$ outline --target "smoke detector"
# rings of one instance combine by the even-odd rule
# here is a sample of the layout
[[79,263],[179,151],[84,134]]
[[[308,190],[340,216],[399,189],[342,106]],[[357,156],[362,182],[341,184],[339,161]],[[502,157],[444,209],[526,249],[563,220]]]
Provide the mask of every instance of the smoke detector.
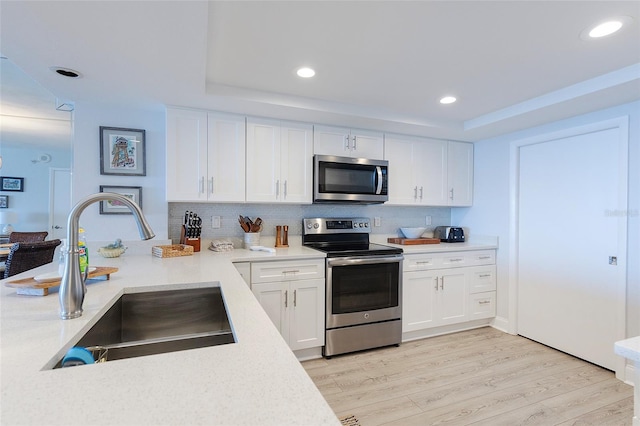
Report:
[[47,154],[40,154],[37,159],[31,160],[33,164],[38,163],[49,163],[51,160],[51,155]]

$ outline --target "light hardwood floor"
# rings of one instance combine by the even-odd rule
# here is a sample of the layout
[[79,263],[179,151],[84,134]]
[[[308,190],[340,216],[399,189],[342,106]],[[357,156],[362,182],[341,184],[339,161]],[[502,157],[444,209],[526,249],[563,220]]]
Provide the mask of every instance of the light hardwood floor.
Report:
[[339,418],[355,415],[362,426],[387,425],[401,426],[448,425],[630,425],[633,414],[633,388],[615,378],[612,372],[519,336],[515,336],[488,327],[405,343],[399,346],[303,362],[303,366]]

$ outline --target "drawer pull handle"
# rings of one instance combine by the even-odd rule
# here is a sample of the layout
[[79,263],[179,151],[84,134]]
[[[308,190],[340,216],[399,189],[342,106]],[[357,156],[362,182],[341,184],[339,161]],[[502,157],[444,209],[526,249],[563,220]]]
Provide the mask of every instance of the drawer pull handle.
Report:
[[429,261],[418,261],[415,263],[419,265],[426,264],[430,264],[432,263],[431,260],[427,260]]
[[479,277],[482,278],[486,278],[491,277],[491,274],[480,274]]
[[283,273],[281,274],[296,273],[301,272],[298,270],[286,270],[281,272]]
[[483,301],[482,301],[477,302],[481,305],[489,304],[492,302],[489,300],[485,300]]
[[488,255],[484,256],[479,256],[478,259],[481,260],[489,259],[492,257]]
[[294,290],[294,298],[293,302],[294,304],[294,308],[297,307],[297,290]]
[[464,260],[463,258],[453,258],[455,259],[450,259],[450,262],[460,262]]
[[288,306],[288,290],[285,290],[285,295],[284,293],[285,301],[285,308],[289,307]]

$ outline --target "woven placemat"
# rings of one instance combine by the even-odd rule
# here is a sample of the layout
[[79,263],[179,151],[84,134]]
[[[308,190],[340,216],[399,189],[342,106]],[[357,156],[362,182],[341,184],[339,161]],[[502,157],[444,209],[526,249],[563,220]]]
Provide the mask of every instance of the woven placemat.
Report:
[[353,415],[351,415],[340,420],[342,425],[347,426],[360,426],[360,424],[357,418]]

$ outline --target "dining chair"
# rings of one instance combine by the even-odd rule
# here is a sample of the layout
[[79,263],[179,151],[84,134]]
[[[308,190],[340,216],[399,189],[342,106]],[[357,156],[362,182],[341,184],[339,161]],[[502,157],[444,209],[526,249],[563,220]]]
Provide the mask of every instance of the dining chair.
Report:
[[48,234],[48,231],[34,232],[19,232],[13,231],[9,236],[9,243],[24,242],[39,242],[44,241]]
[[55,238],[54,240],[37,242],[20,242],[14,243],[10,250],[6,263],[4,274],[4,279],[17,274],[46,264],[52,262],[56,247],[61,244],[61,240]]

